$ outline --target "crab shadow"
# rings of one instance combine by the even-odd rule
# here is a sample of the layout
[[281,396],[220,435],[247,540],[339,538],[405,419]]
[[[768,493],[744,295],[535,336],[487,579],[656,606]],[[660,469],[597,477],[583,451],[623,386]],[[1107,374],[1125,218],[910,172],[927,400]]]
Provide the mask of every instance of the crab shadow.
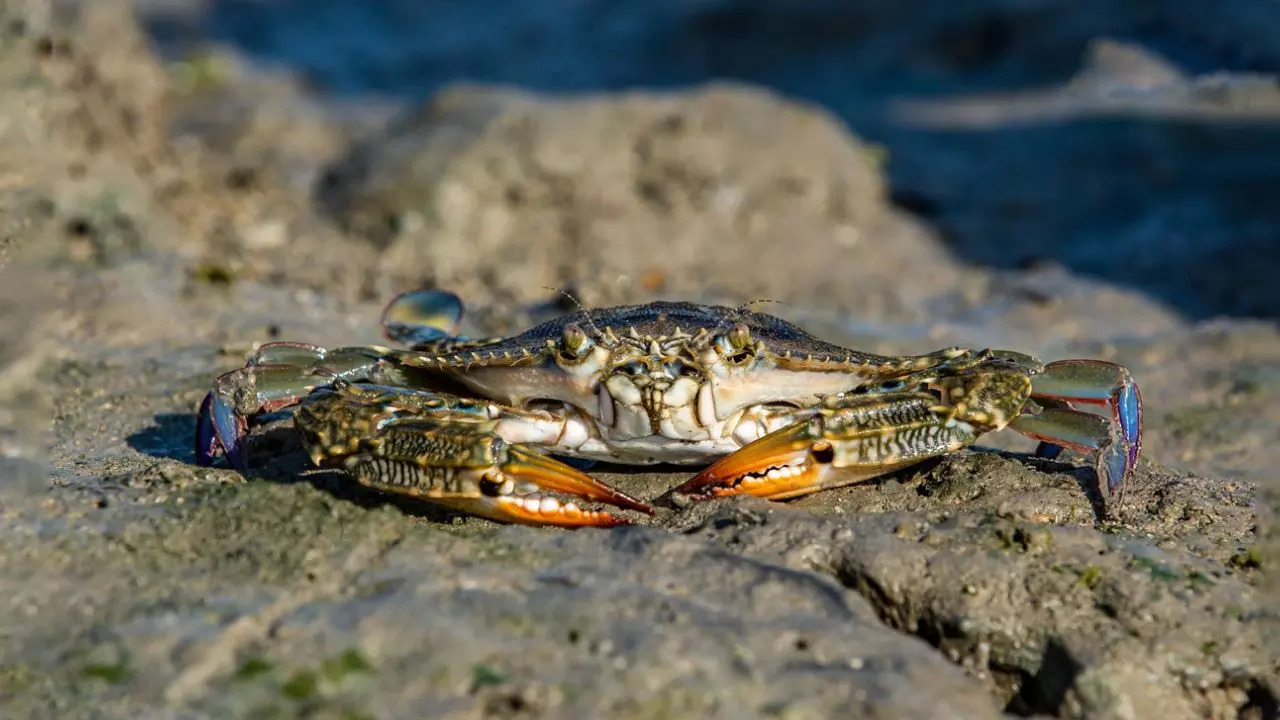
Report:
[[141,454],[155,458],[191,463],[195,462],[195,445],[194,440],[196,415],[192,413],[158,413],[153,418],[153,424],[130,434],[126,439],[126,445]]
[[1099,486],[1099,480],[1095,470],[1086,465],[1080,465],[1062,460],[1039,457],[1033,454],[994,451],[1000,456],[1018,461],[1029,468],[1048,475],[1069,475],[1074,479],[1081,495],[1087,498],[1093,513],[1095,523],[1100,526],[1113,521],[1115,508],[1110,507]]
[[1070,474],[1075,480],[1080,491],[1088,500],[1094,515],[1095,522],[1099,525],[1103,525],[1114,520],[1113,514],[1116,509],[1109,506],[1100,488],[1096,472],[1088,467],[1075,465],[1067,462],[1036,457],[1032,455],[1018,457],[1030,466],[1045,473],[1061,473]]

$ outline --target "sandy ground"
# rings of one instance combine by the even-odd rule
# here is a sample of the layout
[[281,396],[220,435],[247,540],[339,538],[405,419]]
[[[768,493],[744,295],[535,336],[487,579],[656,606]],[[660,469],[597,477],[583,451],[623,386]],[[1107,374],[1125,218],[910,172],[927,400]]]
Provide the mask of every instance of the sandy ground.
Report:
[[[1280,449],[1280,343],[1262,251],[1253,265],[1195,266],[1188,305],[1142,288],[1167,269],[1155,260],[1137,267],[1133,286],[1085,276],[1047,240],[1021,269],[983,262],[949,236],[1013,225],[1025,231],[1041,206],[1091,210],[1053,187],[976,186],[946,161],[905,202],[894,159],[823,110],[750,85],[723,83],[677,91],[560,96],[478,86],[455,87],[405,112],[374,104],[360,112],[320,100],[290,76],[248,71],[230,54],[162,64],[128,8],[110,1],[54,13],[41,1],[0,5],[0,205],[0,707],[6,717],[834,717],[1271,718],[1280,706],[1280,626],[1273,513]],[[1014,348],[1044,357],[1095,356],[1126,364],[1142,385],[1148,420],[1145,451],[1124,507],[1104,522],[1089,501],[1086,465],[1029,458],[1030,441],[1014,436],[873,482],[781,504],[747,500],[675,505],[664,498],[681,473],[605,472],[602,478],[660,506],[643,526],[571,532],[503,526],[368,492],[335,473],[310,470],[291,433],[274,429],[255,442],[251,477],[192,463],[193,410],[218,373],[238,365],[256,342],[289,338],[331,345],[378,341],[377,311],[396,291],[444,286],[466,297],[475,331],[514,332],[553,311],[558,287],[590,306],[664,298],[737,303],[757,299],[826,338],[881,352],[922,352],[952,344]],[[1013,98],[980,96],[913,109],[921,124],[992,123],[1099,113],[1204,124],[1158,136],[1174,167],[1196,167],[1245,201],[1277,169],[1259,148],[1276,139],[1274,88],[1249,78],[1236,83],[1171,71],[1144,85],[1155,63],[1128,46],[1102,45],[1069,84]],[[997,195],[973,207],[1007,201],[1004,214],[929,211],[929,198]],[[1237,176],[1223,170],[1221,114],[1254,123],[1236,143]],[[990,134],[991,153],[1018,158],[1024,134]],[[1270,236],[1249,226],[1233,258]],[[1256,319],[1206,316],[1235,304]],[[1118,242],[1120,256],[1152,247]],[[1183,181],[1151,188],[1189,193]]]

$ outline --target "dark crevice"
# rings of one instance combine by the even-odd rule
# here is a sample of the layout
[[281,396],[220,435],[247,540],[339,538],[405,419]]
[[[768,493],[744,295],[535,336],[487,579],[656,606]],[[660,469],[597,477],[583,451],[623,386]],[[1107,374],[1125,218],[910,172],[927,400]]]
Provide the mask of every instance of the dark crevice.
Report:
[[1066,693],[1072,687],[1083,668],[1070,654],[1068,650],[1056,639],[1050,639],[1046,644],[1038,670],[1033,674],[1025,673],[1018,693],[1008,703],[1004,711],[1021,716],[1031,716],[1039,714],[1057,715],[1060,711]]
[[[1000,702],[1005,703],[1004,711],[1015,716],[1059,716],[1064,700],[1083,668],[1059,639],[1049,638],[1036,667],[1011,666],[992,657],[984,669],[990,674]],[[972,655],[981,640],[949,620],[938,616],[925,606],[914,607],[911,598],[896,599],[872,576],[841,564],[821,570],[867,600],[885,624],[896,631],[922,639],[952,661],[970,667],[964,660]],[[1260,717],[1273,718],[1275,714],[1266,714],[1268,708],[1275,709],[1275,697],[1259,686],[1250,695],[1250,705],[1262,710]]]
[[1248,687],[1246,691],[1246,704],[1239,709],[1238,716],[1241,720],[1256,720],[1280,718],[1280,699],[1272,689],[1255,679]]
[[[909,599],[898,600],[892,597],[875,578],[841,564],[826,570],[847,588],[857,593],[868,601],[884,624],[896,631],[920,638],[952,661],[964,657],[977,642],[954,624],[938,617],[925,608],[913,608]],[[1034,673],[1020,667],[1009,667],[996,662],[988,662],[987,669],[997,687],[1005,691],[998,700],[1006,704],[1005,712],[1019,716],[1056,715],[1066,692],[1074,682],[1081,669],[1060,644],[1052,640],[1047,644],[1041,664]]]

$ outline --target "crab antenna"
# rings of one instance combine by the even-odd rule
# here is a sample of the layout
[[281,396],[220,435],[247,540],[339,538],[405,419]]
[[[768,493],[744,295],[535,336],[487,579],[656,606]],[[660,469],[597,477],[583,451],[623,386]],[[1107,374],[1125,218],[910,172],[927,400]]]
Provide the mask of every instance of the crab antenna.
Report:
[[584,306],[572,293],[562,288],[555,288],[543,285],[543,289],[556,293],[568,300],[580,311],[584,314],[589,328],[596,338],[603,338],[604,334],[595,324],[589,309]]
[[[783,305],[789,304],[775,299],[761,298],[763,299],[754,299],[740,304],[732,309],[734,314],[737,315],[749,310],[752,305],[769,303]],[[727,330],[729,326],[726,321],[722,321],[711,331],[711,335],[715,335]],[[735,316],[734,321],[739,321]]]
[[750,309],[753,305],[762,304],[768,304],[789,305],[789,303],[775,299],[763,298],[758,299],[754,299],[743,303],[734,308],[735,311],[742,312]]

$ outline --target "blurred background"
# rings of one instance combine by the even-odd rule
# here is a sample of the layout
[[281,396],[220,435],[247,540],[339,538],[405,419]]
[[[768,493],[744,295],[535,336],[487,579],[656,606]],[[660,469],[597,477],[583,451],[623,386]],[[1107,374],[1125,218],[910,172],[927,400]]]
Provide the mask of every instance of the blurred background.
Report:
[[[148,34],[169,62],[194,64],[193,77],[235,57],[257,73],[283,73],[302,80],[306,94],[329,108],[373,124],[458,82],[485,83],[557,93],[683,88],[711,81],[745,81],[830,110],[861,138],[882,147],[892,204],[931,224],[958,260],[999,269],[1055,267],[1140,291],[1187,318],[1233,315],[1274,318],[1280,310],[1280,206],[1274,198],[1280,177],[1280,4],[1269,0],[1127,2],[1044,0],[976,0],[969,2],[801,0],[489,0],[136,0]],[[196,112],[186,120],[194,126],[215,121]]]

